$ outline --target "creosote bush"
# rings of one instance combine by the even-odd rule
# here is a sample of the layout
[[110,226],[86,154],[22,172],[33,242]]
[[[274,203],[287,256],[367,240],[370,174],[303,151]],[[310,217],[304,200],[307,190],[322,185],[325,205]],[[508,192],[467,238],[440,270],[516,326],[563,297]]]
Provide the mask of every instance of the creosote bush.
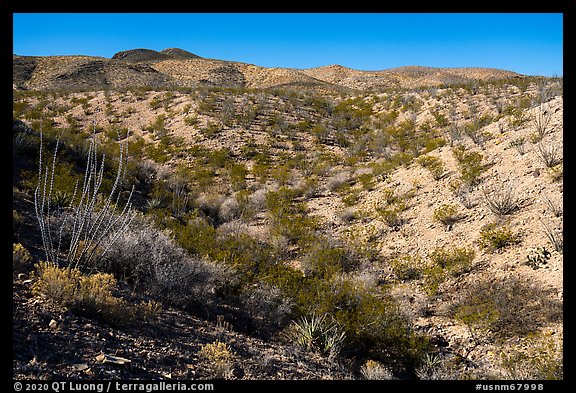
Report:
[[493,222],[483,226],[480,232],[480,247],[490,251],[495,251],[519,243],[520,241],[519,237],[515,234],[506,226],[497,222]]
[[476,254],[473,248],[459,247],[454,246],[452,247],[440,247],[433,250],[428,256],[433,265],[440,267],[452,275],[457,276],[470,270]]
[[484,156],[480,153],[475,151],[467,151],[463,145],[459,145],[452,148],[452,152],[457,161],[461,176],[461,179],[465,184],[476,185],[481,182],[481,174],[486,170],[485,166],[482,162]]
[[563,380],[563,350],[562,345],[563,339],[561,335],[559,339],[549,333],[533,333],[522,339],[521,344],[516,346],[509,351],[501,353],[501,365],[504,370],[504,377],[508,379],[517,380]]
[[407,281],[408,280],[413,280],[421,278],[425,267],[425,263],[420,257],[407,254],[390,259],[389,263],[395,275],[401,280]]
[[444,204],[434,210],[433,217],[435,220],[441,223],[446,226],[450,226],[457,222],[460,217],[459,216],[457,207],[454,205],[448,204]]
[[451,306],[452,314],[455,318],[465,323],[474,331],[482,330],[484,336],[503,337],[522,336],[536,331],[548,323],[562,321],[562,303],[557,299],[553,290],[541,288],[538,284],[516,276],[507,277],[494,277],[486,280],[473,283],[462,291],[459,299]]
[[429,171],[435,180],[439,180],[443,178],[445,174],[445,169],[442,161],[440,158],[433,156],[420,156],[417,160],[418,163]]

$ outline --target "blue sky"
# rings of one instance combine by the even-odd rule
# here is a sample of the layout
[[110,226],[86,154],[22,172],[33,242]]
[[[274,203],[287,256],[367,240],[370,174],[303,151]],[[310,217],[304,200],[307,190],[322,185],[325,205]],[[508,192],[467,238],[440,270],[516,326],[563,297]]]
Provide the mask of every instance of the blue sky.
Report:
[[484,14],[473,13],[463,14],[385,14],[336,13],[222,14],[106,14],[88,13],[84,14],[18,13],[13,15],[13,53],[20,55],[64,55],[79,54],[108,57],[121,50],[144,48],[159,50],[171,47],[179,47],[203,57],[239,61],[269,67],[307,68],[332,64],[365,70],[379,70],[408,65],[440,67],[489,67],[510,70],[529,75],[563,75],[563,15],[558,13]]

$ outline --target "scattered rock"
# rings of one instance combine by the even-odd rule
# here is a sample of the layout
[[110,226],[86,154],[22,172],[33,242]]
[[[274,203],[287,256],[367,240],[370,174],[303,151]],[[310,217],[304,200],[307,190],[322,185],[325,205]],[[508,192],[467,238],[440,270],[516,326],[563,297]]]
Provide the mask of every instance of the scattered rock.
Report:
[[52,319],[49,323],[49,325],[48,325],[52,330],[56,330],[58,326],[58,324],[56,320]]
[[106,363],[110,363],[119,365],[130,364],[131,360],[124,358],[116,356],[100,353],[96,358],[97,362],[102,364]]

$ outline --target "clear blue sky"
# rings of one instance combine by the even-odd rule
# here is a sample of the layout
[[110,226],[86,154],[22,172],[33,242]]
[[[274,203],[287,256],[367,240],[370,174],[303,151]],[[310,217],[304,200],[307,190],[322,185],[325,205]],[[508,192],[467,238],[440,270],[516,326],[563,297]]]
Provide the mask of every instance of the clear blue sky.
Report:
[[203,57],[239,61],[269,67],[307,68],[335,64],[363,70],[378,70],[407,65],[417,65],[437,67],[490,67],[510,70],[529,75],[563,75],[563,14],[539,14],[530,13],[512,14],[399,14],[321,13],[307,14],[241,14],[148,14],[144,13],[128,14],[57,14],[46,13],[42,14],[13,14],[13,53],[20,55],[62,55],[79,54],[108,57],[119,51],[137,48],[160,50],[171,47],[182,48]]

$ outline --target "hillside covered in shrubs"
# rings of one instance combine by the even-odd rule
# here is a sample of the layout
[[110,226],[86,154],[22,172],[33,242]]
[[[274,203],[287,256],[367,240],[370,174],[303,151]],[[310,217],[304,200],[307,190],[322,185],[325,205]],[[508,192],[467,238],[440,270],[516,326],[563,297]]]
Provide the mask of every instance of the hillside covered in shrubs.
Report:
[[343,93],[283,88],[228,88],[204,86],[157,89],[138,88],[76,91],[13,91],[13,225],[14,377],[19,378],[367,379],[562,379],[563,125],[562,79],[515,77],[445,86]]

